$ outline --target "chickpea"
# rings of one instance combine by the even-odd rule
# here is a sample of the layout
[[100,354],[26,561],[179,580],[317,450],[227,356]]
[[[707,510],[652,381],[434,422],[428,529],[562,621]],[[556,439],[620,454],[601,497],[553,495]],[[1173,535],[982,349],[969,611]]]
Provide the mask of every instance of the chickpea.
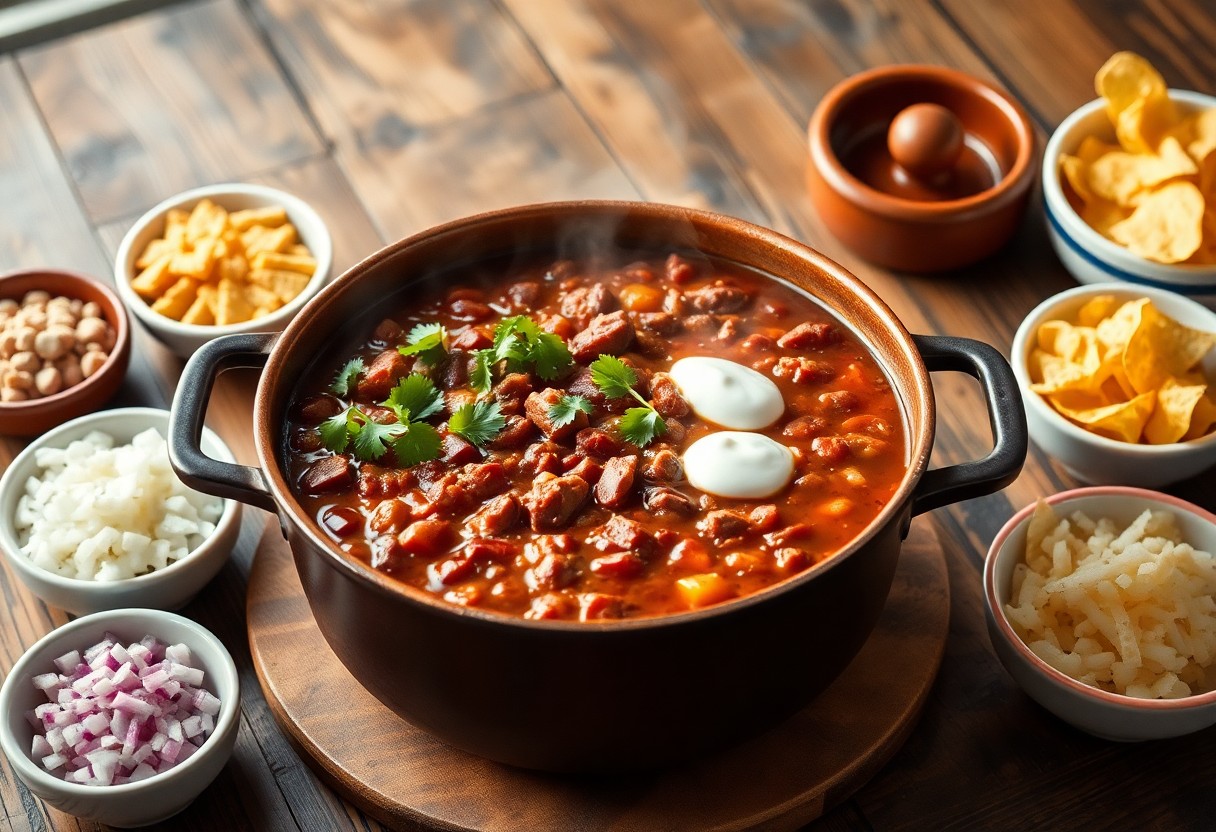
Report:
[[19,371],[33,373],[38,371],[41,367],[42,363],[34,352],[28,351],[15,354],[11,359],[9,363],[11,368]]
[[78,318],[76,314],[72,313],[70,309],[63,307],[57,307],[48,312],[48,328],[59,326],[70,328],[74,328],[78,322]]
[[33,375],[27,372],[10,369],[4,375],[0,382],[4,388],[12,388],[22,390],[30,390],[33,386]]
[[17,352],[16,347],[16,333],[10,330],[7,330],[0,334],[0,358],[9,359]]
[[0,388],[0,401],[7,402],[25,401],[29,399],[29,395],[23,390],[8,387]]
[[70,309],[78,318],[82,316],[82,310],[84,306],[84,302],[79,299],[72,299],[70,302]]
[[22,306],[44,306],[50,301],[51,297],[49,292],[42,290],[32,290],[25,295],[22,301]]
[[38,333],[35,339],[35,350],[41,358],[55,360],[71,350],[75,342],[75,335],[72,329],[65,327],[53,327]]
[[108,328],[106,322],[96,317],[85,317],[75,327],[75,337],[77,342],[87,344],[91,342],[101,343]]
[[27,327],[28,326],[38,331],[46,330],[48,319],[46,312],[40,308],[28,308],[22,309],[22,316]]
[[56,366],[60,373],[65,388],[72,387],[82,382],[84,378],[79,359],[74,356],[70,356],[57,362]]
[[96,302],[91,301],[87,303],[84,303],[80,311],[81,318],[102,318],[102,311],[100,305]]
[[84,377],[88,378],[95,374],[106,361],[108,356],[104,353],[99,351],[89,351],[81,359],[81,371]]
[[16,314],[20,307],[16,300],[9,298],[0,299],[0,311],[9,316]]
[[63,387],[62,378],[58,370],[52,366],[41,370],[34,376],[34,383],[37,390],[42,396],[49,396],[59,392]]
[[24,326],[17,329],[15,335],[14,352],[20,352],[33,351],[37,331],[31,327]]
[[46,303],[48,313],[55,308],[63,308],[70,309],[72,301],[68,298],[63,296],[55,296]]

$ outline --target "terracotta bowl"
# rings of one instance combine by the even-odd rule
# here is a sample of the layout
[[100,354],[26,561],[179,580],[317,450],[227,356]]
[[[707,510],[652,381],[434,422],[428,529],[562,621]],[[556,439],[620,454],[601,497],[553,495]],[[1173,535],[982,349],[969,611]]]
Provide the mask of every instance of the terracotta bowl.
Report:
[[[559,771],[620,770],[655,767],[754,734],[801,708],[839,674],[865,643],[884,604],[911,516],[942,505],[992,492],[1011,481],[1023,464],[1027,441],[1024,416],[1011,370],[995,348],[966,339],[911,336],[880,298],[843,268],[794,240],[739,220],[678,207],[640,203],[583,202],[518,207],[456,221],[392,244],[351,269],[312,300],[280,335],[237,335],[208,343],[187,363],[173,406],[169,454],[178,473],[190,486],[277,512],[314,614],[334,653],[369,691],[402,717],[459,748],[512,765]],[[666,253],[696,251],[780,277],[834,311],[884,365],[904,409],[908,446],[907,469],[891,501],[851,544],[819,566],[763,591],[701,610],[651,618],[588,622],[536,621],[448,603],[347,557],[293,496],[284,458],[286,411],[300,380],[337,358],[331,346],[415,301],[420,280],[445,280],[452,270],[516,255],[539,260],[616,251]],[[959,370],[982,378],[997,447],[984,460],[927,471],[936,424],[930,370]],[[214,373],[237,360],[266,363],[255,400],[254,429],[259,468],[210,461],[199,451],[198,439]]]
[[[836,86],[824,97],[810,119],[807,179],[811,199],[825,224],[838,239],[863,258],[887,268],[915,272],[945,271],[973,263],[997,251],[1014,233],[1027,204],[1037,165],[1033,127],[1020,106],[1004,93],[963,72],[934,66],[894,65],[856,74]],[[869,187],[840,161],[852,147],[879,132],[885,132],[898,112],[915,103],[936,103],[956,114],[966,134],[986,146],[1002,175],[996,185],[973,196],[943,201],[921,201],[892,195]]]
[[0,275],[0,299],[14,299],[18,301],[29,291],[44,290],[52,294],[99,304],[107,321],[115,332],[115,344],[107,360],[98,371],[81,383],[50,396],[21,402],[0,402],[0,434],[16,436],[35,436],[78,416],[100,409],[116,392],[124,379],[130,356],[130,326],[126,311],[114,291],[94,278],[68,271],[48,269],[32,269]]

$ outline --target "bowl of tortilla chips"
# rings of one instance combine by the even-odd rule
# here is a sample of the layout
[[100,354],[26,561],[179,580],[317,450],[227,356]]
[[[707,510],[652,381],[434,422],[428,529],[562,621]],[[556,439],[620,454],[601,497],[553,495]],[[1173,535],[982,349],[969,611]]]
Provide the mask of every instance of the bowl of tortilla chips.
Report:
[[1011,364],[1024,396],[1030,438],[1078,480],[1089,483],[1158,487],[1194,476],[1216,464],[1216,313],[1174,292],[1153,287],[1110,283],[1081,286],[1053,296],[1031,311],[1018,328],[1011,349]]
[[1101,97],[1082,106],[1063,121],[1048,142],[1041,171],[1049,233],[1056,252],[1067,269],[1082,283],[1121,281],[1170,289],[1208,303],[1216,301],[1216,97],[1196,92],[1168,89],[1159,73],[1138,55],[1122,51],[1111,58],[1098,72],[1094,84]]

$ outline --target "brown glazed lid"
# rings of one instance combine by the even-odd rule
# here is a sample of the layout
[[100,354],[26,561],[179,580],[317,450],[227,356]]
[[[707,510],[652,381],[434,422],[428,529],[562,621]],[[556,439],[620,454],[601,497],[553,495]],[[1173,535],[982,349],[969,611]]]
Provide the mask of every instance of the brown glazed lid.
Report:
[[864,257],[885,266],[912,271],[952,269],[980,259],[1000,247],[1013,232],[1025,206],[1036,164],[1033,128],[1021,108],[1005,94],[977,78],[955,70],[932,66],[896,65],[863,72],[844,81],[826,95],[812,117],[809,130],[810,160],[808,179],[812,199],[825,223],[840,239]]

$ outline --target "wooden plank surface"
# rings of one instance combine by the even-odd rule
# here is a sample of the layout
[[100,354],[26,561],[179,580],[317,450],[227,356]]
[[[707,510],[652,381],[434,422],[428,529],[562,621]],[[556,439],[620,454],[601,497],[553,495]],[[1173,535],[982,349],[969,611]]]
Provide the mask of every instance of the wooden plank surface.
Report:
[[[992,2],[897,0],[403,0],[205,0],[171,7],[0,59],[0,269],[48,265],[82,269],[107,280],[113,251],[134,216],[180,189],[227,179],[267,182],[297,193],[320,209],[334,236],[338,272],[390,240],[446,220],[513,203],[579,197],[642,198],[715,209],[759,222],[804,240],[848,266],[879,292],[912,330],[979,337],[1007,351],[1015,325],[1040,299],[1072,284],[1048,248],[1037,198],[1013,243],[995,258],[951,276],[913,277],[873,268],[835,242],[810,206],[803,185],[806,121],[821,96],[846,75],[891,61],[945,64],[993,80],[1024,103],[1044,138],[1069,111],[1092,97],[1092,73],[1113,50],[1130,47],[1150,57],[1172,85],[1216,93],[1216,10],[1208,0],[1002,0]],[[820,830],[1085,828],[1206,829],[1215,810],[1213,731],[1170,742],[1125,746],[1097,741],[1064,726],[1029,701],[1005,674],[987,644],[979,590],[979,561],[993,534],[1015,508],[1073,482],[1035,449],[1021,478],[1005,492],[934,513],[952,583],[951,632],[943,667],[923,719],[900,754],[859,793],[811,827]],[[244,601],[252,554],[265,515],[250,509],[232,562],[187,611],[225,639],[241,667],[245,696],[238,754],[213,787],[176,822],[187,829],[312,830],[380,828],[317,781],[283,738],[256,686],[245,641]],[[935,464],[982,456],[990,442],[974,383],[960,376],[935,377],[940,412]],[[9,667],[22,648],[67,617],[40,604],[6,571],[0,573],[0,662]],[[167,403],[182,363],[141,333],[120,403]],[[244,462],[254,461],[247,421],[257,374],[238,371],[217,384],[209,418]],[[44,809],[0,762],[1,829],[95,830],[99,827]],[[1198,478],[1172,490],[1213,507],[1210,479]],[[0,439],[0,464],[6,464],[22,444]]]

